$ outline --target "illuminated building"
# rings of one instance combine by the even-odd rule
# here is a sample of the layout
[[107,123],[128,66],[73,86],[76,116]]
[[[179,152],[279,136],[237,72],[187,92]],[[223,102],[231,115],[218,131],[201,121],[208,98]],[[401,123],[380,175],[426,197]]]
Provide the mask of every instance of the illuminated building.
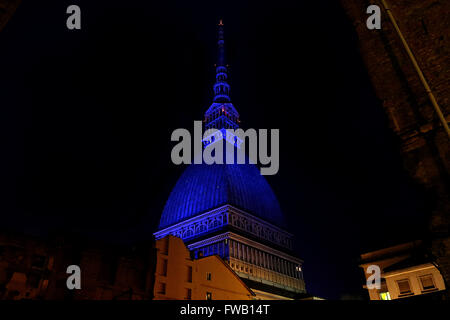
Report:
[[[285,222],[277,200],[269,185],[254,164],[190,164],[181,176],[171,193],[163,211],[158,231],[154,234],[157,240],[171,235],[181,238],[196,258],[217,255],[221,257],[229,266],[256,294],[256,299],[285,299],[294,298],[305,291],[302,269],[302,260],[293,255],[293,235],[284,230]],[[218,50],[218,61],[216,67],[216,81],[214,85],[214,97],[213,102],[205,114],[205,129],[215,128],[222,131],[228,128],[235,129],[239,127],[239,114],[231,102],[225,58],[223,26],[222,21],[219,25]]]
[[381,289],[368,289],[369,295],[371,300],[389,300],[412,297],[423,296],[422,298],[434,298],[445,290],[445,285],[443,277],[437,267],[427,255],[424,249],[422,242],[418,241],[403,244],[367,253],[361,255],[361,262],[360,266],[364,271],[366,279],[372,274],[366,272],[369,265],[376,265],[380,267],[381,273]]
[[191,254],[181,239],[173,236],[168,236],[164,238],[156,241],[157,255],[157,262],[155,275],[154,300],[203,300],[207,299],[222,300],[251,300],[255,295],[221,258],[216,255],[195,259],[191,258]]

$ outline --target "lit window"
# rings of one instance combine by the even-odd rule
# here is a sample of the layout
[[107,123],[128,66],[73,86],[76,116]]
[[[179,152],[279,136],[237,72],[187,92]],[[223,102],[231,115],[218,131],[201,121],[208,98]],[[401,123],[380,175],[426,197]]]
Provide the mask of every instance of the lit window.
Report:
[[391,298],[389,292],[382,292],[378,295],[380,296],[380,300],[391,300]]
[[210,281],[212,277],[211,273],[208,272],[206,275],[206,279]]
[[402,280],[398,280],[397,283],[399,289],[400,295],[404,295],[413,293],[411,291],[410,283],[408,279],[404,279]]
[[434,283],[433,278],[431,274],[427,274],[429,275],[419,276],[423,291],[432,290],[436,288],[435,284]]
[[212,300],[212,293],[210,292],[206,292],[206,300]]

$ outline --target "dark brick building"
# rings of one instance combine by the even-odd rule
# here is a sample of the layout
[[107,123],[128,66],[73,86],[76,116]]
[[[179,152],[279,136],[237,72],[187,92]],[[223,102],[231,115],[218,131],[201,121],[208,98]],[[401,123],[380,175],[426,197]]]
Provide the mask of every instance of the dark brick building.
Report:
[[[120,246],[102,243],[77,236],[51,237],[34,237],[2,232],[0,236],[0,299],[15,300],[26,299],[49,300],[71,299],[76,300],[113,300],[118,299],[147,300],[153,298],[153,286],[156,261],[156,252],[152,242],[134,246]],[[78,265],[81,270],[81,290],[68,290],[66,284],[69,276],[66,272],[69,265]]]
[[[390,126],[399,139],[406,169],[415,180],[422,185],[429,200],[429,234],[425,236],[430,250],[448,286],[450,278],[450,248],[449,227],[450,205],[449,198],[450,140],[441,123],[426,91],[381,1],[358,0],[354,1],[341,0],[341,3],[352,22],[358,35],[360,51],[377,95],[380,100],[390,121]],[[450,2],[437,0],[388,0],[387,3],[401,31],[416,59],[448,123],[450,117]],[[366,10],[370,4],[378,5],[381,9],[382,25],[380,30],[369,30],[366,26],[367,15]]]

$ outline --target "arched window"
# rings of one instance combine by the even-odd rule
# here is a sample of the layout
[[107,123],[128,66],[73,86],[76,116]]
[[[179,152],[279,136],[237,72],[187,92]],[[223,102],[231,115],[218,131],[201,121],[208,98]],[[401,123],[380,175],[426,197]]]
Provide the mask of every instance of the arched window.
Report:
[[198,228],[198,233],[201,233],[206,231],[207,229],[205,225],[203,224],[201,224]]
[[188,230],[184,233],[183,238],[188,238],[193,236],[193,231],[189,229],[190,230]]

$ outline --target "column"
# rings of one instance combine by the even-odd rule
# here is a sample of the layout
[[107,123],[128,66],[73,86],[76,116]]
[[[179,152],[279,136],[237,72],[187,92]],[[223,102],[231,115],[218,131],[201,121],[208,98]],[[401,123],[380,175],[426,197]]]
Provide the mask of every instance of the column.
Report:
[[241,260],[242,258],[242,250],[241,245],[238,241],[237,243],[238,259]]

